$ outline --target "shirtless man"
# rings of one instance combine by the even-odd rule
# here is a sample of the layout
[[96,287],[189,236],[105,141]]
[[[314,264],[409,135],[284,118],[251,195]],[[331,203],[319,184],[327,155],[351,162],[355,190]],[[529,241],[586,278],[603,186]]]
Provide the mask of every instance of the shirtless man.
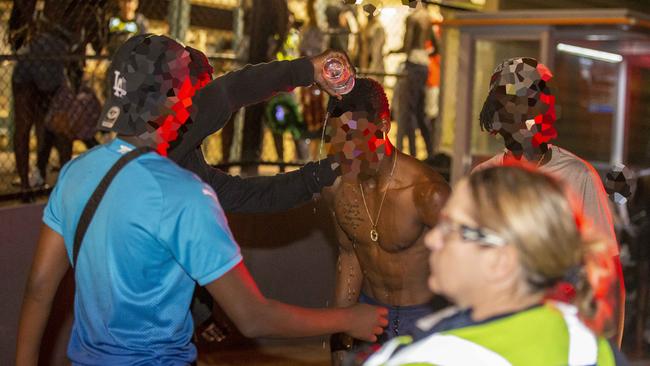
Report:
[[[450,193],[450,188],[443,178],[429,167],[412,157],[395,150],[387,136],[390,126],[388,101],[381,85],[372,79],[357,79],[355,88],[341,100],[331,99],[329,108],[330,114],[326,130],[329,157],[335,159],[334,167],[342,174],[332,187],[323,192],[332,211],[336,224],[337,237],[340,245],[336,286],[335,306],[345,307],[358,303],[381,304],[389,308],[389,324],[379,341],[384,341],[403,333],[420,317],[434,310],[431,301],[433,297],[427,286],[428,267],[427,258],[428,253],[423,243],[423,235],[436,224],[439,211]],[[334,364],[340,364],[345,350],[352,346],[352,340],[335,334],[331,342]]]

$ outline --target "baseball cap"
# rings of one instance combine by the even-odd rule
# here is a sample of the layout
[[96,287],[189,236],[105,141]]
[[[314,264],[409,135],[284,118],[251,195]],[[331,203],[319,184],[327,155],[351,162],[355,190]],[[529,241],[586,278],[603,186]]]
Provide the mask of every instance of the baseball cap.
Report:
[[191,57],[189,51],[180,43],[166,36],[145,34],[132,37],[116,51],[109,68],[107,82],[111,92],[104,105],[100,118],[98,128],[105,131],[112,131],[125,135],[136,136],[146,139],[152,139],[158,143],[169,139],[157,132],[163,125],[165,130],[175,130],[187,120],[192,97],[195,91],[194,86],[197,82],[195,74],[190,72]]

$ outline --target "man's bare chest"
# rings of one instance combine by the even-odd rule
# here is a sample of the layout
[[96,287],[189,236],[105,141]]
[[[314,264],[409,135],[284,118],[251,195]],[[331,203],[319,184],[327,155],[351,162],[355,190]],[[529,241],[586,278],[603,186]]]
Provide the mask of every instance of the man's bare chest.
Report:
[[421,235],[424,225],[419,219],[417,210],[412,193],[409,189],[389,189],[382,205],[381,203],[383,192],[370,192],[365,194],[365,202],[358,187],[348,185],[339,188],[336,194],[334,202],[334,210],[338,224],[352,242],[360,245],[377,246],[388,252],[399,252],[412,246]]

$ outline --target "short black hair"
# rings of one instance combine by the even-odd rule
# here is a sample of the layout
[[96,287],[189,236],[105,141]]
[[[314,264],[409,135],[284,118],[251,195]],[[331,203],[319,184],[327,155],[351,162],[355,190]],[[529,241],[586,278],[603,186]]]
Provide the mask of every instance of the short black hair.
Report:
[[367,78],[356,78],[354,87],[350,93],[343,95],[342,101],[333,97],[329,99],[328,107],[328,111],[331,117],[338,117],[349,111],[362,111],[367,112],[369,121],[376,122],[384,117],[389,118],[390,112],[387,97],[381,84],[373,79]]

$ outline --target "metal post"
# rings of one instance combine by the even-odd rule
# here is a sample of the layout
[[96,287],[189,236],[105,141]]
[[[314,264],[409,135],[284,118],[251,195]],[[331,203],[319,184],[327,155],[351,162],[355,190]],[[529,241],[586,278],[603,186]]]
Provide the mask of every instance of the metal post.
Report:
[[244,4],[243,0],[237,0],[237,6],[233,12],[233,48],[235,51],[239,49],[243,36],[244,30]]
[[191,5],[189,0],[170,0],[168,10],[168,15],[169,33],[171,37],[183,42],[185,41],[186,34],[190,23],[190,17]]
[[554,34],[554,27],[549,27],[541,33],[540,42],[540,61],[544,64],[551,70],[555,70],[555,64],[556,44]]
[[456,102],[456,122],[454,132],[454,145],[452,162],[451,183],[454,184],[464,176],[471,169],[471,142],[473,99],[472,94],[474,82],[475,52],[475,40],[473,36],[461,30],[459,53],[458,81],[458,86]]
[[[237,6],[233,12],[234,21],[233,24],[233,49],[238,60],[235,63],[237,69],[247,62],[248,49],[244,49],[242,43],[244,36],[244,17],[245,9],[248,8],[245,0],[237,0]],[[230,154],[230,161],[241,161],[245,108],[240,108],[233,121],[231,121],[234,125],[232,141],[229,154]]]
[[619,64],[617,88],[617,98],[616,109],[613,122],[612,135],[612,144],[610,160],[610,164],[623,163],[624,152],[625,132],[627,101],[627,90],[628,64],[626,60],[624,60]]

